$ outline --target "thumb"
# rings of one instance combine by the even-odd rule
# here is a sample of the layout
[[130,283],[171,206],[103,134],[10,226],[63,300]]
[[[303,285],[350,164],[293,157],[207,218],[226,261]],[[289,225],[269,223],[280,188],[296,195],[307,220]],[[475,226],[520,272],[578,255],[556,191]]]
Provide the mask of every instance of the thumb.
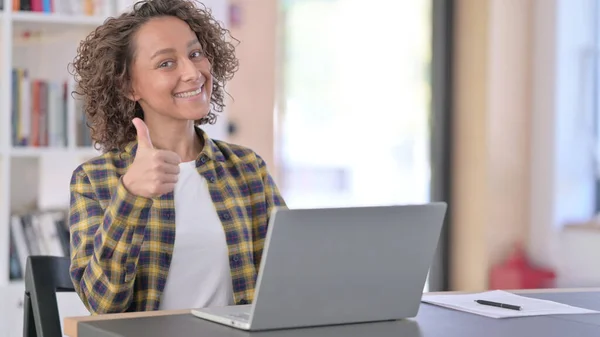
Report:
[[149,148],[153,148],[152,142],[149,133],[149,131],[144,121],[137,117],[132,120],[137,132],[138,146],[138,147]]

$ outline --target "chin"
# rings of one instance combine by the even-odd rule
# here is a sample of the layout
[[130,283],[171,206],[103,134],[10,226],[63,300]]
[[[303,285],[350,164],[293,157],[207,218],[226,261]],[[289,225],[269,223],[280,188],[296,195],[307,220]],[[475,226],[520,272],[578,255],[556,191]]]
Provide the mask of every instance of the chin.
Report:
[[183,116],[185,119],[190,120],[199,120],[203,118],[208,116],[209,112],[209,110],[208,109],[204,110],[200,111],[189,111],[183,112],[177,115]]
[[190,98],[177,98],[174,104],[169,108],[164,109],[167,111],[172,111],[172,116],[189,120],[198,120],[208,116],[210,109],[210,101],[200,96]]

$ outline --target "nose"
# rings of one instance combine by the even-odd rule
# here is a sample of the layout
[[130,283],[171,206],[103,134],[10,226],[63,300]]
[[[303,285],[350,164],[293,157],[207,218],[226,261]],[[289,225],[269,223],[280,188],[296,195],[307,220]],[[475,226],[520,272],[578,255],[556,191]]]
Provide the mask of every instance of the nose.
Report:
[[200,71],[192,61],[188,59],[185,59],[181,64],[182,77],[182,81],[187,82],[195,82],[199,80],[200,75]]

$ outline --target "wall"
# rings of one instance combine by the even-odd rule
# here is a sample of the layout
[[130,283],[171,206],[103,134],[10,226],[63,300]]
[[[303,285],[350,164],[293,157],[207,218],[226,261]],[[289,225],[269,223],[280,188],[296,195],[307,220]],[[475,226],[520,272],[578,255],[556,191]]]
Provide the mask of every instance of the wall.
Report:
[[[451,287],[458,290],[481,290],[487,287],[488,270],[507,255],[515,242],[523,242],[532,263],[553,269],[557,274],[556,287],[600,286],[600,271],[595,267],[599,256],[600,234],[598,225],[584,225],[594,213],[593,164],[589,122],[591,118],[589,106],[591,73],[587,67],[592,39],[590,17],[592,0],[456,0],[455,106],[454,211],[452,241],[452,264]],[[564,227],[571,222],[574,226]]]
[[487,205],[487,165],[485,160],[487,144],[487,119],[485,115],[487,95],[486,89],[487,73],[487,27],[489,23],[487,2],[478,0],[457,0],[455,4],[455,24],[454,41],[455,55],[453,92],[454,98],[453,117],[454,121],[453,130],[454,139],[453,158],[453,211],[451,237],[451,272],[450,288],[455,289],[481,289],[485,282],[485,274],[487,259],[484,224]]
[[[592,84],[591,58],[593,42],[592,25],[592,0],[560,0],[544,1],[538,0],[536,4],[534,88],[535,88],[533,114],[535,125],[532,135],[535,151],[532,156],[532,175],[530,255],[535,262],[555,269],[558,274],[557,287],[569,287],[600,286],[600,272],[597,267],[600,242],[600,233],[597,226],[582,226],[594,215],[594,170],[591,119]],[[574,224],[570,229],[566,224]]]
[[529,140],[531,95],[530,90],[530,49],[532,0],[456,0],[455,16],[454,122],[453,213],[451,246],[451,288],[459,290],[486,290],[488,269],[506,255],[515,242],[524,242],[527,238],[529,219]]
[[[568,122],[569,113],[579,96],[570,87],[576,88],[578,69],[572,64],[585,34],[568,32],[569,27],[581,28],[581,10],[572,11],[590,0],[455,0],[455,45],[454,120],[453,232],[451,240],[451,288],[459,290],[479,290],[487,288],[487,269],[507,255],[513,243],[523,242],[534,262],[557,269],[559,275],[558,286],[582,286],[600,283],[600,274],[589,268],[597,259],[600,233],[583,230],[561,230],[565,221],[582,219],[590,209],[589,180],[581,179],[586,173],[580,170],[559,169],[559,164],[569,160],[563,154],[575,153],[576,168],[586,167],[585,157],[576,151],[582,144],[564,142],[574,138],[561,133],[559,116]],[[242,9],[241,26],[232,28],[232,34],[242,41],[237,50],[241,68],[228,88],[235,100],[230,103],[229,117],[238,127],[238,132],[229,140],[251,147],[264,157],[274,175],[278,175],[274,143],[276,128],[275,112],[277,37],[277,0],[255,2],[231,0]]]
[[[505,255],[513,242],[527,240],[529,224],[529,140],[531,96],[531,64],[532,0],[456,0],[455,59],[455,111],[454,187],[454,201],[452,251],[452,287],[458,289],[484,289],[487,284],[487,269]],[[272,132],[263,132],[272,129],[275,123],[273,115],[276,89],[277,21],[277,0],[254,2],[233,0],[232,4],[240,6],[242,25],[232,28],[232,34],[241,41],[237,51],[240,62],[240,70],[228,88],[235,100],[230,104],[229,117],[239,128],[230,140],[253,148],[266,159],[272,171],[277,175]]]
[[278,6],[278,0],[245,1],[241,0],[230,0],[231,5],[239,6],[241,17],[240,25],[231,27],[231,34],[240,41],[236,51],[240,63],[240,67],[238,72],[230,83],[228,90],[233,98],[229,103],[228,119],[236,125],[237,132],[230,137],[229,141],[250,147],[265,159],[273,175],[277,180],[277,167],[274,153],[275,113],[276,73]]

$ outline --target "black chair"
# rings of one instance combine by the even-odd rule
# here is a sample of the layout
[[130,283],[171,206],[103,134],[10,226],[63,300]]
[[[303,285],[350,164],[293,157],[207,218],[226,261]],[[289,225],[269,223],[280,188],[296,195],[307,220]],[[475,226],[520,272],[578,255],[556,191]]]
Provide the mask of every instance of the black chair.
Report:
[[61,325],[56,294],[58,292],[74,292],[74,288],[69,273],[70,261],[67,257],[44,256],[29,256],[27,259],[25,276],[24,313],[23,329],[24,329],[23,337],[62,337]]

